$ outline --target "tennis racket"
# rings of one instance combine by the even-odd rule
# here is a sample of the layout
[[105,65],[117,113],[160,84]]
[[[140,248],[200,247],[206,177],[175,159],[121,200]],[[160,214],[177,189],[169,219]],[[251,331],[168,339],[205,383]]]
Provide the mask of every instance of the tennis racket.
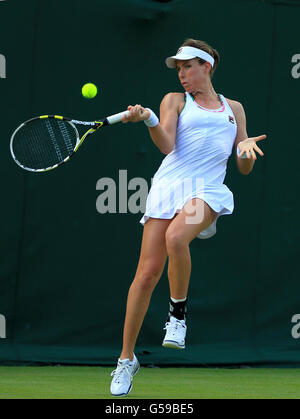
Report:
[[[33,172],[44,172],[55,169],[70,159],[76,152],[87,137],[100,129],[100,128],[121,122],[123,116],[128,114],[128,110],[123,112],[110,116],[98,121],[88,122],[75,120],[61,116],[55,115],[45,115],[31,119],[25,122],[18,127],[13,134],[10,141],[10,148],[11,154],[15,162],[23,169]],[[81,137],[76,126],[85,128],[85,132]]]

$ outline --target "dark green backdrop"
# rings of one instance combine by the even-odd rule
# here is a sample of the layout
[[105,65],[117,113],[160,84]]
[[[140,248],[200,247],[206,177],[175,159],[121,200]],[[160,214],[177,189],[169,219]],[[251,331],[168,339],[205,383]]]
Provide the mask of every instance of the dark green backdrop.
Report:
[[[0,78],[1,134],[0,148],[1,215],[0,313],[6,317],[6,339],[0,339],[0,362],[13,364],[39,362],[102,364],[113,364],[120,351],[126,296],[137,265],[142,231],[139,221],[141,214],[98,214],[96,182],[103,177],[113,178],[118,184],[119,170],[127,170],[128,180],[139,177],[150,180],[164,156],[153,145],[143,124],[117,125],[90,138],[72,161],[55,171],[44,174],[24,173],[10,158],[9,139],[15,127],[24,120],[41,114],[52,113],[90,120],[124,110],[130,104],[140,103],[158,112],[161,99],[169,91],[181,91],[176,74],[165,66],[164,61],[188,37],[203,39],[219,51],[222,60],[213,80],[216,91],[243,103],[247,116],[249,136],[266,133],[268,138],[261,146],[266,155],[256,162],[254,170],[249,176],[242,176],[237,170],[235,160],[231,155],[225,182],[234,193],[235,209],[233,216],[219,218],[217,235],[209,240],[195,240],[191,245],[193,267],[189,297],[187,350],[179,352],[163,349],[161,343],[168,306],[168,284],[165,272],[155,292],[139,338],[136,352],[142,364],[292,364],[300,363],[300,342],[291,318],[300,311],[299,284],[299,133],[299,105],[300,71],[295,68],[300,59],[299,33],[300,1],[223,1],[175,0],[168,2],[149,0],[80,0],[18,1],[8,0],[0,3],[0,53],[6,58],[6,78]],[[80,87],[89,80],[99,85],[99,95],[92,101],[83,100]]]

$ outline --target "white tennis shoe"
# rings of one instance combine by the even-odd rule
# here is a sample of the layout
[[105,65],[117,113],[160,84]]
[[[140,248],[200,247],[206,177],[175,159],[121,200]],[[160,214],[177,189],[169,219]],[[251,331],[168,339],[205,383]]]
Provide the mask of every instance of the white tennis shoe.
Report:
[[184,320],[179,320],[172,316],[171,315],[170,320],[170,321],[166,323],[164,330],[166,330],[166,334],[162,344],[163,347],[179,349],[184,349],[185,347],[185,339],[186,335],[187,327]]
[[118,361],[117,367],[111,374],[113,377],[110,388],[111,394],[114,396],[125,396],[129,394],[132,388],[132,384],[133,376],[139,371],[140,365],[135,355],[134,354],[134,358],[132,362],[128,359],[121,360],[120,358]]

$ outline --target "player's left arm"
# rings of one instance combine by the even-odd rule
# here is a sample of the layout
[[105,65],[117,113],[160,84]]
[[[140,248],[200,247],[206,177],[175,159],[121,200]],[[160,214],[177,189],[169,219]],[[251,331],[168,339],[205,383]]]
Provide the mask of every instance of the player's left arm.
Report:
[[[261,135],[256,137],[252,137],[248,138],[246,126],[246,117],[244,109],[241,103],[236,101],[228,100],[229,104],[233,111],[236,120],[237,128],[237,133],[234,147],[235,149],[236,161],[238,169],[244,176],[250,174],[253,169],[254,164],[257,157],[255,151],[260,155],[264,156],[262,150],[257,146],[256,142],[265,139],[267,135]],[[238,157],[237,150],[238,146],[240,153]],[[246,156],[243,158],[241,157]]]

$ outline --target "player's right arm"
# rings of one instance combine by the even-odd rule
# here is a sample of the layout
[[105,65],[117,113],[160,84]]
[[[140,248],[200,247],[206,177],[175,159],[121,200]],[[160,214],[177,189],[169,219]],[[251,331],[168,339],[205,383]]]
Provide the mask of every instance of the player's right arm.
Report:
[[163,154],[169,154],[173,150],[176,138],[176,134],[178,118],[184,103],[184,95],[180,93],[168,93],[163,99],[160,106],[160,123],[156,126],[149,129],[150,135],[153,141]]
[[[160,123],[154,127],[149,128],[150,135],[154,143],[163,154],[169,154],[173,149],[175,143],[178,118],[179,115],[184,106],[184,94],[180,93],[168,93],[163,99],[160,106]],[[123,122],[138,122],[147,119],[150,114],[148,110],[139,105],[128,106],[129,114],[127,117],[122,118]]]

